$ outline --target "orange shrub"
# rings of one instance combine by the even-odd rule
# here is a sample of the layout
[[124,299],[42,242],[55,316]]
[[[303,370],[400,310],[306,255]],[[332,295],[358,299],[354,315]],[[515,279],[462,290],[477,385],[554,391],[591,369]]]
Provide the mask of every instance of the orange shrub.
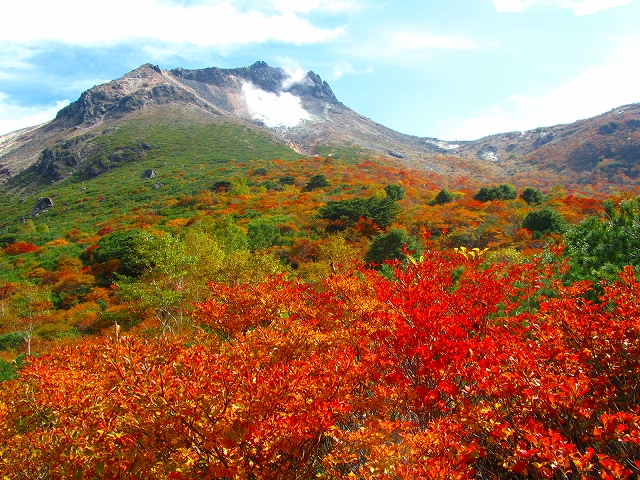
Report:
[[37,246],[29,243],[21,242],[17,242],[5,248],[4,251],[7,254],[12,255],[16,255],[20,254],[34,252],[39,248]]

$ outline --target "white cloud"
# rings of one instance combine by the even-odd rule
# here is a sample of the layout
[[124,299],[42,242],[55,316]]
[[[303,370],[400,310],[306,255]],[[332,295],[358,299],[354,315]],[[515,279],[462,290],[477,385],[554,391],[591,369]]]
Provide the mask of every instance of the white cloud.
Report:
[[[190,43],[201,46],[219,46],[259,42],[270,40],[299,44],[326,41],[341,35],[344,28],[323,29],[315,27],[306,20],[299,18],[293,10],[283,10],[276,14],[269,15],[257,10],[239,13],[229,1],[212,4],[205,4],[188,7],[177,5],[160,4],[157,0],[111,0],[107,3],[79,0],[22,0],[18,2],[1,2],[0,17],[4,19],[0,35],[0,39],[23,43],[54,40],[72,44],[88,45],[117,43],[136,38],[152,38],[172,42]],[[80,11],[83,21],[71,21]],[[328,3],[314,1],[319,4]]]
[[67,100],[56,101],[55,105],[31,106],[25,107],[8,101],[9,99],[8,95],[0,92],[0,135],[44,123],[53,119],[58,111],[70,102]]
[[262,121],[267,127],[293,127],[299,124],[303,120],[311,118],[302,106],[299,98],[287,92],[277,94],[264,91],[249,83],[244,83],[242,88],[249,111],[253,118]]
[[12,43],[13,42],[0,42],[0,80],[9,80],[21,77],[13,72],[18,71],[22,71],[22,72],[31,70],[35,67],[31,64],[30,60],[37,52],[36,50]]
[[616,60],[610,64],[586,70],[572,79],[538,94],[533,93],[512,95],[503,102],[475,115],[463,122],[452,135],[446,135],[452,139],[476,139],[499,132],[522,131],[539,127],[567,123],[597,115],[626,104],[640,102],[640,92],[637,87],[640,74],[640,67],[635,60],[633,53],[638,51],[638,45],[631,44],[619,52]]
[[626,5],[631,3],[635,0],[583,0],[581,1],[562,1],[561,6],[573,9],[575,14],[578,16],[586,15],[611,8]]
[[577,16],[587,15],[611,8],[626,5],[631,3],[636,0],[493,0],[493,4],[499,13],[523,11],[530,7],[535,6],[542,8],[553,6],[565,8],[571,8]]

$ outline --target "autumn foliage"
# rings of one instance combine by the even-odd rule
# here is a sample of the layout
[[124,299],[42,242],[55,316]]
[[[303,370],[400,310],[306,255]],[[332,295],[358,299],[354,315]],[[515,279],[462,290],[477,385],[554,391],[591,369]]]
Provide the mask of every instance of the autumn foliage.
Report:
[[4,249],[4,253],[11,255],[17,255],[36,251],[38,248],[37,246],[29,243],[21,242],[17,242],[8,246]]
[[636,394],[640,389],[640,285],[632,268],[625,269],[616,283],[605,287],[597,304],[584,299],[588,282],[565,286],[554,281],[550,266],[537,263],[487,266],[458,254],[429,251],[405,267],[396,262],[392,279],[365,268],[328,276],[314,285],[288,280],[280,274],[253,285],[210,284],[210,298],[195,305],[192,314],[200,328],[158,339],[131,334],[82,341],[30,361],[17,380],[0,385],[0,472],[10,478],[238,478],[277,479],[328,478],[397,479],[510,478],[630,478],[640,472],[640,411]]

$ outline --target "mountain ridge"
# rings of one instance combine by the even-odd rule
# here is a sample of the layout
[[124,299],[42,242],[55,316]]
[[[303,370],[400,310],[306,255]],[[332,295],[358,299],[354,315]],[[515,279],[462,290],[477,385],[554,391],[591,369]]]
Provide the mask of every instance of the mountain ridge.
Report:
[[[117,79],[88,89],[77,100],[60,110],[54,120],[43,125],[0,136],[0,182],[5,182],[38,163],[63,163],[66,167],[51,175],[49,180],[58,181],[75,172],[91,150],[95,138],[109,133],[116,123],[144,115],[173,115],[185,122],[233,122],[257,128],[302,155],[313,155],[326,148],[352,147],[376,155],[400,159],[409,166],[434,172],[446,178],[468,176],[486,181],[512,180],[517,183],[532,177],[548,183],[557,175],[559,182],[630,184],[638,178],[640,158],[640,103],[623,106],[598,116],[571,123],[521,132],[500,133],[472,141],[449,142],[430,137],[417,137],[397,132],[361,115],[340,102],[329,85],[313,72],[295,75],[284,69],[259,61],[249,66],[231,69],[212,67],[194,70],[181,69],[163,70],[153,64],[145,64]],[[142,147],[131,155],[144,155],[146,149]],[[54,152],[62,146],[63,154]]]

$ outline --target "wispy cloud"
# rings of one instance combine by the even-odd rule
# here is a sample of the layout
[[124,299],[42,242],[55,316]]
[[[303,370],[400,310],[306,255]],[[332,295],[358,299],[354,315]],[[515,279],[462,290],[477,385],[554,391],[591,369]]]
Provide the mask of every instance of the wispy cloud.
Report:
[[341,62],[343,63],[334,64],[331,79],[336,80],[348,74],[354,74],[358,72],[351,63],[345,62]]
[[22,106],[10,102],[9,96],[0,91],[0,135],[27,127],[41,124],[53,119],[58,111],[70,102],[67,100],[61,100],[52,105]]
[[[19,2],[3,2],[0,8],[0,17],[4,19],[0,35],[0,39],[26,44],[42,41],[58,41],[71,44],[89,45],[118,43],[136,38],[160,39],[166,42],[181,42],[204,46],[220,46],[261,42],[270,40],[298,44],[320,42],[330,40],[342,34],[344,27],[330,28],[319,28],[296,15],[297,11],[329,7],[337,8],[341,2],[313,0],[309,2],[290,0],[277,0],[283,3],[274,14],[259,10],[240,11],[229,1],[188,6],[160,3],[156,0],[110,0],[108,4],[78,0],[23,0]],[[69,21],[80,13],[85,21]]]
[[570,80],[540,93],[527,93],[511,95],[503,102],[475,115],[463,122],[451,135],[447,135],[447,139],[475,139],[499,132],[522,131],[538,127],[572,122],[582,118],[588,118],[625,104],[640,102],[640,93],[637,87],[637,80],[640,70],[635,61],[635,56],[630,56],[640,45],[629,45],[618,54],[615,62],[586,70]]
[[[414,65],[416,60],[422,60],[439,51],[464,51],[480,49],[480,44],[471,38],[458,34],[451,34],[447,35],[420,31],[400,31],[388,35],[362,48],[359,53],[360,57],[376,61],[384,60],[388,62]],[[348,69],[341,71],[347,73]]]
[[572,9],[577,16],[581,16],[590,14],[615,7],[626,5],[631,3],[636,0],[493,0],[493,4],[499,13],[512,12],[519,12],[535,6],[541,8],[553,6]]
[[15,44],[12,42],[0,42],[0,80],[11,80],[20,76],[15,72],[20,72],[29,71],[35,68],[32,64],[30,60],[37,52],[35,49],[20,45]]

